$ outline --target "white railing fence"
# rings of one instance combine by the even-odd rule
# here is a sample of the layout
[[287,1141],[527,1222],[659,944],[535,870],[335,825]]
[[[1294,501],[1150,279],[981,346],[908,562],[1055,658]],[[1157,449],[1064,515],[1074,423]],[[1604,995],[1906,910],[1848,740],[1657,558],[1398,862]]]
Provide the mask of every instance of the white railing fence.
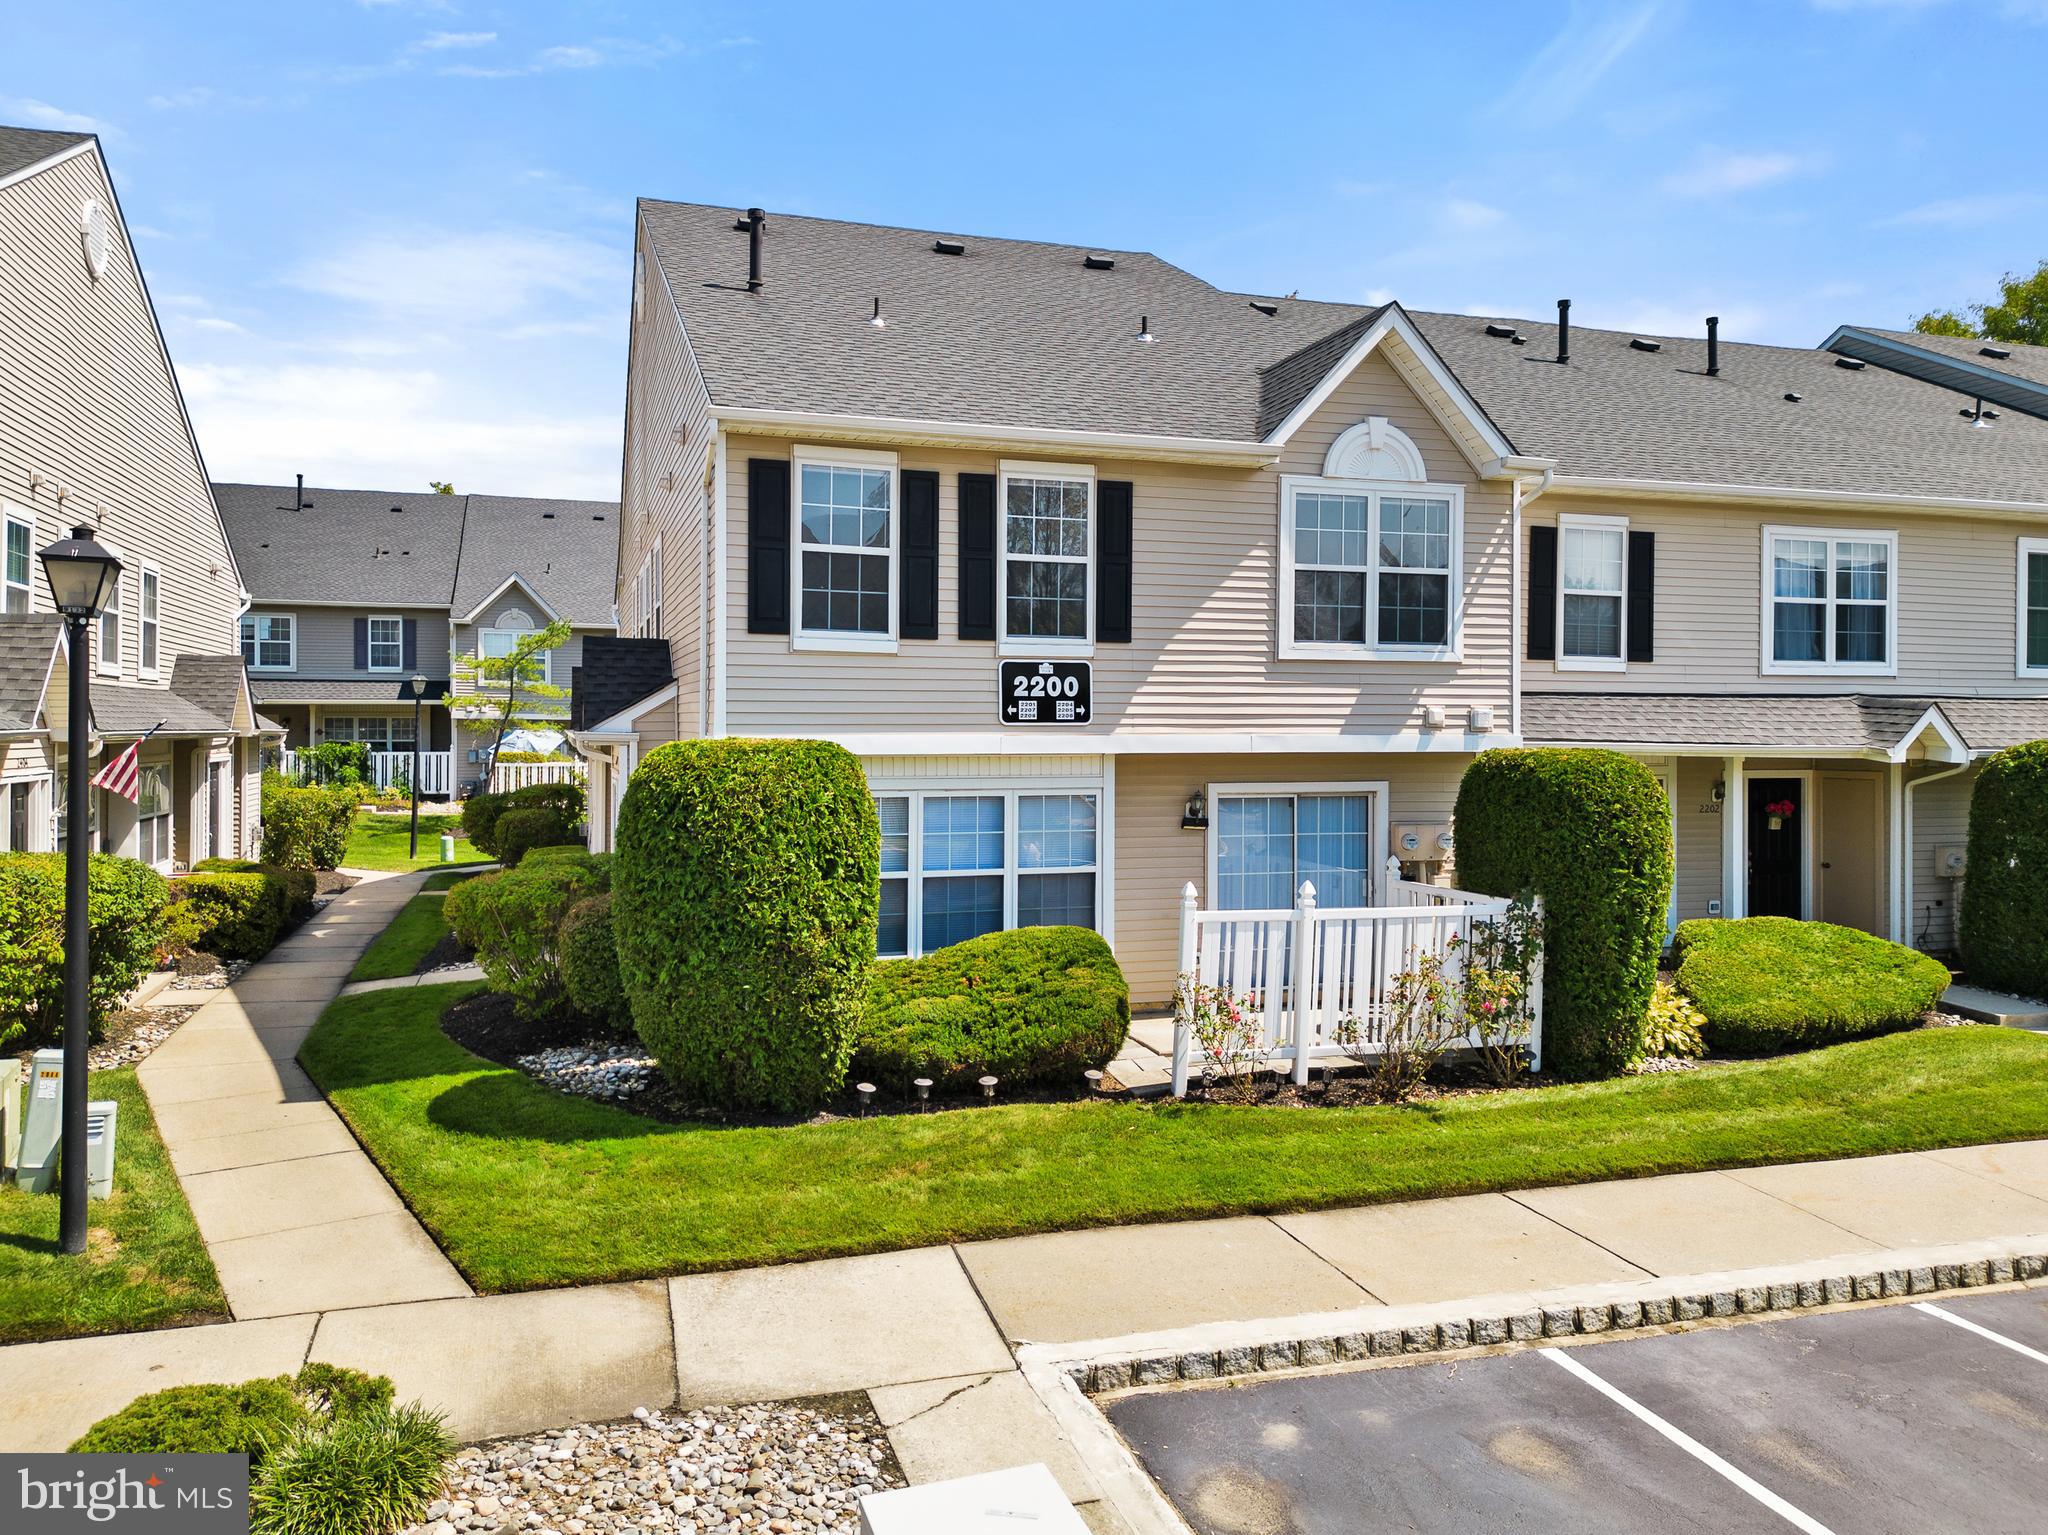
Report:
[[[452,753],[445,751],[422,751],[419,755],[419,791],[422,798],[447,798],[451,795],[452,772]],[[368,752],[371,785],[380,790],[395,784],[404,785],[411,780],[415,755],[409,751]],[[279,769],[289,777],[296,777],[308,764],[301,750],[287,748],[280,752]]]
[[[1382,1048],[1391,1010],[1389,996],[1399,978],[1427,954],[1441,958],[1443,978],[1454,985],[1462,978],[1464,957],[1484,928],[1507,919],[1513,901],[1400,879],[1396,862],[1389,860],[1386,906],[1319,909],[1312,882],[1302,883],[1293,909],[1206,912],[1192,883],[1184,886],[1180,910],[1179,972],[1193,984],[1229,994],[1261,1033],[1265,1062],[1288,1064],[1295,1084],[1306,1084],[1314,1060],[1377,1054]],[[1184,1097],[1195,1043],[1184,1001],[1175,1022],[1172,1068],[1173,1093]],[[1529,979],[1527,1048],[1531,1071],[1541,1067],[1542,967],[1539,958]],[[1469,1034],[1465,1044],[1476,1047],[1483,1041]],[[1541,900],[1534,916],[1540,932]]]
[[534,784],[551,783],[584,783],[585,771],[581,763],[570,761],[550,761],[546,762],[510,762],[496,764],[491,771],[490,792],[505,792]]

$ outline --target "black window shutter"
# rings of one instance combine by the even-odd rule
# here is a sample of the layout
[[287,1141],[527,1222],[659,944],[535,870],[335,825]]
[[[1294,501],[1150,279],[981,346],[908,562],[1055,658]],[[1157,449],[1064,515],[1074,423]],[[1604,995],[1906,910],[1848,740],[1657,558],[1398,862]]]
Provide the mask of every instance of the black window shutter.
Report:
[[996,636],[996,479],[995,475],[962,473],[958,476],[959,506],[959,587],[958,638],[965,640],[994,640]]
[[368,649],[368,617],[356,617],[353,622],[354,667],[358,670],[366,670],[369,664]]
[[789,634],[790,546],[791,539],[790,466],[786,460],[754,459],[748,460],[748,633]]
[[938,632],[939,520],[938,504],[939,474],[931,470],[902,470],[902,567],[900,593],[899,634],[902,639],[937,640]]
[[1558,565],[1558,531],[1556,527],[1532,526],[1530,530],[1530,566],[1528,578],[1527,648],[1526,655],[1529,660],[1554,660],[1556,656],[1556,620]]
[[1652,532],[1631,530],[1627,542],[1627,618],[1626,661],[1632,663],[1654,661],[1654,536]]
[[418,665],[418,624],[416,619],[406,617],[402,622],[402,668],[409,672],[413,671]]
[[1097,485],[1097,547],[1098,585],[1096,603],[1096,639],[1101,643],[1129,643],[1132,637],[1133,581],[1133,483],[1104,480]]

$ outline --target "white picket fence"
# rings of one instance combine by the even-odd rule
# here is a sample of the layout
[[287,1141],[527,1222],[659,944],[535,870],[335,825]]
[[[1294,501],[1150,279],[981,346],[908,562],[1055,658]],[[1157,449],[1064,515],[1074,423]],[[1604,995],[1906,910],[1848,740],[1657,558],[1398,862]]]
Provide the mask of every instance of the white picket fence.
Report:
[[[451,793],[452,754],[447,751],[423,751],[419,753],[420,793],[422,798],[447,799]],[[408,782],[413,770],[414,753],[409,751],[368,752],[371,784],[378,789]],[[295,749],[284,749],[280,755],[280,768],[287,776],[296,776],[304,765],[303,753]]]
[[[1180,911],[1179,971],[1196,984],[1229,993],[1260,1027],[1265,1061],[1289,1064],[1294,1083],[1305,1084],[1314,1060],[1378,1053],[1389,1013],[1388,994],[1395,980],[1427,953],[1444,956],[1444,978],[1456,982],[1475,930],[1505,918],[1513,902],[1400,878],[1398,861],[1390,858],[1385,883],[1387,906],[1319,909],[1312,882],[1302,883],[1293,909],[1204,911],[1194,884],[1184,886]],[[1176,1015],[1172,1064],[1173,1093],[1184,1097],[1195,1043],[1184,1008]],[[1541,1065],[1542,980],[1540,963],[1530,979],[1528,1052],[1532,1071]],[[1340,1024],[1355,1019],[1357,1037],[1340,1041]],[[1314,957],[1310,964],[1297,964],[1296,955]]]
[[586,775],[582,764],[570,761],[549,761],[545,762],[508,762],[495,765],[491,775],[490,792],[503,792],[540,783],[583,783]]

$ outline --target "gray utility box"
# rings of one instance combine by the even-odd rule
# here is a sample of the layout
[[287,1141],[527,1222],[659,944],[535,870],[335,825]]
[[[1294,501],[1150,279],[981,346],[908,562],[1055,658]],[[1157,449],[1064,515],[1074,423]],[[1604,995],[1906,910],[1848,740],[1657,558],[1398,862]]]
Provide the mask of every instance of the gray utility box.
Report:
[[87,1123],[87,1186],[89,1199],[104,1199],[112,1193],[115,1159],[118,1103],[114,1101],[95,1101],[88,1104]]
[[61,1126],[64,1067],[63,1053],[60,1049],[48,1048],[36,1051],[30,1064],[27,1101],[19,1154],[17,1181],[28,1192],[45,1193],[55,1184]]
[[21,1064],[13,1058],[0,1059],[0,1181],[10,1180],[18,1163],[21,1128]]

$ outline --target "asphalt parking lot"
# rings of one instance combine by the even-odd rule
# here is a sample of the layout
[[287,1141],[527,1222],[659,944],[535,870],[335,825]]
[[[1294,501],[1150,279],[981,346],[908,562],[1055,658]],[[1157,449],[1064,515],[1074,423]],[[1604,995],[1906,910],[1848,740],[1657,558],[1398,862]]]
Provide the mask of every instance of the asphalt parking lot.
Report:
[[2044,1529],[2048,1512],[2048,1288],[1891,1305],[1433,1363],[1276,1378],[1236,1387],[1166,1388],[1109,1401],[1106,1412],[1188,1523],[1202,1535],[1360,1535],[1364,1532],[1730,1532],[1804,1530],[1808,1535]]

